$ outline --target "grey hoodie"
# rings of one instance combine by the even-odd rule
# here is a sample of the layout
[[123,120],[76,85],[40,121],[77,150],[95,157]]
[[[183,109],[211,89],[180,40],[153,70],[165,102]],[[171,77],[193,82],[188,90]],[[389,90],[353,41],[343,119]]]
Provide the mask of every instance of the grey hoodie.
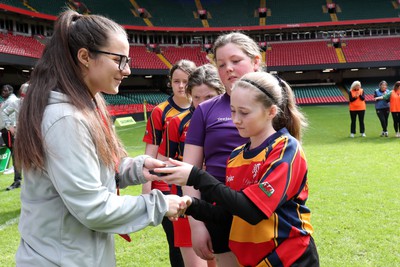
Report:
[[[149,195],[133,196],[117,196],[116,191],[115,172],[105,166],[100,162],[84,116],[71,105],[65,95],[57,92],[51,92],[49,102],[43,117],[42,126],[46,155],[44,171],[32,170],[24,170],[24,181],[21,192],[21,200],[22,204],[19,225],[21,240],[16,256],[17,266],[75,266],[106,267],[115,266],[114,234],[135,232],[147,226],[160,224],[168,208],[168,204],[163,194],[157,190],[153,190]],[[120,186],[136,185],[146,182],[142,172],[144,160],[148,156],[139,156],[135,158],[123,158],[120,165]]]

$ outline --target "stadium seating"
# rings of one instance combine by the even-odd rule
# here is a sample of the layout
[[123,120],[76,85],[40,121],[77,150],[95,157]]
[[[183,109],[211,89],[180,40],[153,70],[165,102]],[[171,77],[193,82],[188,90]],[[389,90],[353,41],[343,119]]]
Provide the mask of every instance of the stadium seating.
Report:
[[170,46],[169,47],[165,47],[162,49],[162,53],[169,61],[172,64],[182,59],[187,59],[193,61],[197,66],[202,65],[206,63],[208,63],[208,61],[206,57],[206,52],[202,51],[200,46],[188,47],[189,46],[184,47],[180,47]]
[[298,104],[319,104],[344,103],[349,102],[344,96],[340,89],[336,86],[305,86],[303,87],[294,87],[293,90],[295,94],[296,102]]
[[274,24],[291,24],[311,22],[331,21],[329,14],[325,13],[325,15],[322,10],[322,5],[326,4],[326,1],[314,0],[309,0],[307,1],[267,1],[267,6],[271,11],[271,16],[267,18],[267,25]]
[[144,45],[140,45],[142,46],[131,46],[130,48],[130,52],[129,54],[132,59],[131,64],[131,68],[144,69],[168,69],[166,65],[157,57],[155,53],[151,52],[148,51]]
[[127,93],[123,94],[111,95],[103,94],[104,98],[105,98],[107,103],[107,107],[109,111],[112,116],[124,115],[128,114],[143,113],[144,111],[144,104],[146,107],[146,111],[151,111],[155,106],[164,101],[170,96],[160,92],[150,92],[146,93],[140,92],[136,92],[134,93]]
[[379,37],[377,38],[371,38],[349,39],[346,40],[346,46],[343,46],[342,49],[345,56],[347,62],[360,62],[379,61],[383,61],[400,60],[400,37]]
[[340,6],[341,12],[337,14],[338,20],[344,20],[367,19],[372,19],[385,18],[398,17],[398,11],[393,8],[392,1],[387,1],[365,0],[334,0],[335,3]]
[[267,49],[267,66],[285,66],[302,65],[325,64],[338,63],[338,59],[334,48],[328,46],[326,41],[312,41],[310,42],[307,41],[303,42],[269,43],[271,49]]
[[13,54],[27,57],[38,58],[40,57],[43,51],[44,47],[42,44],[33,38],[20,35],[14,35],[10,33],[6,34],[0,32],[0,53]]
[[[81,0],[93,14],[104,14],[121,24],[143,26],[147,25],[139,15],[134,5],[146,9],[150,15],[149,19],[154,26],[165,27],[203,27],[201,20],[195,17],[198,11],[196,3],[201,3],[201,7],[209,12],[208,24],[212,27],[253,26],[259,25],[259,20],[256,11],[260,5],[260,1],[237,0],[233,1],[227,0],[178,1],[152,0],[129,1],[125,0],[102,1],[94,0]],[[270,11],[271,16],[266,17],[266,25],[289,24],[316,22],[326,22],[331,21],[330,15],[323,12],[322,7],[329,1],[321,0],[295,1],[268,0],[265,5]],[[339,21],[346,20],[374,19],[383,18],[393,18],[398,17],[398,10],[393,7],[392,1],[364,0],[334,0],[341,11],[336,14]],[[52,0],[50,5],[48,1],[36,0],[3,0],[2,3],[27,10],[57,16],[66,5],[66,0]],[[137,15],[133,15],[132,9]]]

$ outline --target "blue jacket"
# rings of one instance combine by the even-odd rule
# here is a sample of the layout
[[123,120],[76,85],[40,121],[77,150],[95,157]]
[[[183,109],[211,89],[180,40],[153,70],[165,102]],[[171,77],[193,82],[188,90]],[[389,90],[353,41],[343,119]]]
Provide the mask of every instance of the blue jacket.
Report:
[[[385,100],[377,100],[375,103],[375,109],[384,109],[389,108],[389,102],[388,102]],[[387,91],[383,92],[379,89],[376,89],[374,93],[374,98],[379,97],[384,95],[390,93],[390,90],[385,90]]]

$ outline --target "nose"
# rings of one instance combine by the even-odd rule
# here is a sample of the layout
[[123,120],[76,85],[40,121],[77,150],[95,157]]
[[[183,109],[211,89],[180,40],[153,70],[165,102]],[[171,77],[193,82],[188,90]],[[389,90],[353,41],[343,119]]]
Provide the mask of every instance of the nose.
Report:
[[124,68],[121,71],[124,76],[129,76],[131,74],[131,70],[129,64],[126,64]]
[[240,123],[240,119],[238,117],[235,113],[231,113],[233,114],[231,115],[233,124],[238,125]]
[[229,63],[227,63],[226,66],[226,71],[228,72],[232,72],[233,70],[233,64]]

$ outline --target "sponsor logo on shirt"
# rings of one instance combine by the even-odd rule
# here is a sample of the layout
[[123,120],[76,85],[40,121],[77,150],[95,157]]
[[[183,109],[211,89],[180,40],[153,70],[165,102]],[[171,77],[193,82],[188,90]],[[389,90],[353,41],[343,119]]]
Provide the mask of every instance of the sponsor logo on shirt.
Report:
[[220,117],[216,119],[218,120],[216,121],[229,121],[233,119],[230,117]]
[[260,168],[261,163],[256,163],[258,164],[254,164],[252,172],[253,176],[253,179],[256,177]]
[[226,183],[231,182],[233,182],[234,178],[234,176],[227,176],[226,179]]

